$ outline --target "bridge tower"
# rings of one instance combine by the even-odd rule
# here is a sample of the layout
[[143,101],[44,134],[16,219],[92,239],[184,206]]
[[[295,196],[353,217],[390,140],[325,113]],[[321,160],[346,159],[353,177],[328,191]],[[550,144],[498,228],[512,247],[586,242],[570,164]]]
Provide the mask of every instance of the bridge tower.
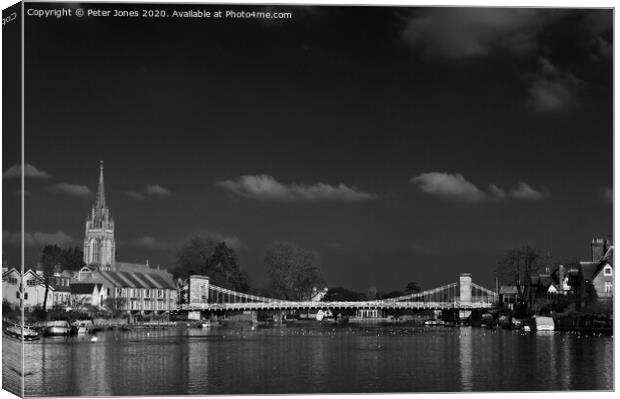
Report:
[[472,279],[471,274],[467,273],[461,273],[459,276],[459,285],[460,289],[459,292],[460,296],[459,303],[470,303],[472,298]]
[[200,306],[201,304],[205,304],[209,302],[209,277],[202,275],[190,275],[188,283],[188,306]]

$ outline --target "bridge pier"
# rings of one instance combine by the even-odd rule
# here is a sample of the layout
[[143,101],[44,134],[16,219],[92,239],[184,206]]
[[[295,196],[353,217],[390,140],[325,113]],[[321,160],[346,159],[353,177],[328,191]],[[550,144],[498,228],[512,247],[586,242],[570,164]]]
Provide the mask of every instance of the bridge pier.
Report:
[[284,316],[284,312],[280,310],[278,311],[276,311],[273,316],[274,321],[277,325],[281,325],[283,324]]

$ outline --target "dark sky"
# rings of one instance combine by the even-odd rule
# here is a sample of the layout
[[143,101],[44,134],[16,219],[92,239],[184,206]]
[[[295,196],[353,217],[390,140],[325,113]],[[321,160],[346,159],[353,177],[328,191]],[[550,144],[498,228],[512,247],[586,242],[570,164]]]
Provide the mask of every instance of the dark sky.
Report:
[[[26,18],[26,164],[26,200],[27,263],[38,259],[41,244],[50,242],[82,244],[85,218],[96,190],[99,160],[104,160],[108,204],[115,219],[119,260],[172,265],[178,245],[195,232],[226,240],[239,251],[241,265],[259,286],[265,280],[264,249],[273,240],[288,240],[320,253],[327,284],[365,290],[372,285],[383,291],[402,288],[408,281],[419,281],[424,289],[455,281],[459,272],[472,272],[474,281],[493,287],[495,265],[502,252],[528,242],[552,253],[555,258],[588,258],[591,238],[612,234],[612,10],[337,7],[282,7],[269,10],[292,12],[292,19],[274,21],[254,19]],[[5,216],[3,255],[11,262],[19,261],[14,234],[19,230],[18,219]],[[19,203],[17,180],[5,169],[5,203]],[[226,6],[194,6],[203,10],[233,9]],[[266,10],[238,5],[237,10]],[[167,12],[189,8],[178,4]]]

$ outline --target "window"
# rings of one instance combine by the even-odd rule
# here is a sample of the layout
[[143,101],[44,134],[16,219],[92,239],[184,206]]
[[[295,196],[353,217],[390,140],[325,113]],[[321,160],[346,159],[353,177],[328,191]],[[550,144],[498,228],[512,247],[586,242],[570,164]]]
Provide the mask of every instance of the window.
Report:
[[613,273],[612,268],[611,266],[607,265],[604,269],[604,276],[612,276]]
[[8,283],[12,285],[16,285],[17,283],[17,278],[13,277],[9,277],[8,279]]
[[107,288],[107,296],[110,296],[110,288]]
[[16,292],[16,298],[19,299],[20,297],[20,293],[18,292]]
[[28,279],[30,280],[27,280],[27,286],[35,286],[36,284],[36,280],[32,279]]
[[605,291],[606,293],[610,293],[613,292],[613,283],[611,282],[605,282]]
[[28,298],[28,293],[26,293],[28,292],[24,293],[24,300],[27,300]]

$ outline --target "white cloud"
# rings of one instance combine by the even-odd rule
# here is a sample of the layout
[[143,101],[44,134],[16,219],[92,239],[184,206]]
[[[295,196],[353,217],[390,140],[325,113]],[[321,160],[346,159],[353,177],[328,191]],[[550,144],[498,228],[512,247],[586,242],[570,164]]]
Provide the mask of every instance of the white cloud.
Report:
[[146,189],[146,193],[149,195],[154,196],[167,196],[171,195],[171,192],[167,189],[159,185],[155,184],[156,185],[147,185]]
[[533,106],[536,111],[544,112],[549,111],[555,111],[576,105],[577,101],[576,95],[581,83],[580,79],[571,73],[561,69],[553,64],[546,58],[539,59],[539,71],[536,75],[529,90]]
[[416,185],[425,193],[442,197],[469,202],[478,202],[486,199],[486,194],[473,184],[465,179],[461,173],[452,174],[439,172],[430,172],[428,173],[423,173],[409,180]]
[[[24,170],[24,177],[28,178],[47,179],[52,177],[46,172],[38,169],[33,165],[26,163],[25,162],[23,172]],[[3,174],[3,178],[20,178],[22,171],[21,165],[15,164],[7,169]]]
[[[54,244],[63,247],[69,246],[75,244],[75,240],[65,233],[60,230],[54,233],[50,233],[36,232],[32,234],[26,232],[23,237],[24,245],[28,247],[37,246],[42,247],[46,245],[52,245]],[[3,230],[3,243],[11,245],[20,245],[21,243],[22,236],[20,232],[12,233]]]
[[147,185],[145,189],[140,191],[133,190],[129,190],[125,192],[128,196],[135,200],[145,200],[151,197],[161,197],[170,196],[171,194],[170,190],[158,184],[152,185]]
[[147,198],[146,195],[145,195],[133,190],[130,190],[126,191],[126,193],[127,195],[136,200],[143,200]]
[[311,185],[293,183],[289,185],[285,185],[279,182],[270,175],[246,175],[238,177],[236,180],[228,180],[217,183],[217,186],[229,192],[242,197],[260,200],[282,202],[338,201],[347,202],[363,201],[376,199],[377,195],[357,190],[342,183],[336,186],[329,185],[321,182]]
[[60,183],[49,186],[49,190],[53,192],[58,193],[70,195],[83,198],[89,198],[93,196],[93,192],[87,186],[83,185],[74,184],[66,183]]
[[508,197],[519,200],[540,200],[550,198],[550,192],[545,188],[539,191],[534,189],[528,184],[524,182],[519,182],[516,188],[512,190],[507,194],[505,190],[494,184],[490,184],[486,190],[481,190],[474,184],[465,179],[463,175],[459,173],[454,174],[439,172],[423,173],[410,179],[410,182],[416,184],[422,192],[452,200],[466,202],[501,201]]
[[524,182],[519,182],[516,188],[510,191],[509,195],[513,198],[523,200],[541,200],[546,199],[550,197],[550,192],[544,187],[540,190],[535,189],[528,184]]

